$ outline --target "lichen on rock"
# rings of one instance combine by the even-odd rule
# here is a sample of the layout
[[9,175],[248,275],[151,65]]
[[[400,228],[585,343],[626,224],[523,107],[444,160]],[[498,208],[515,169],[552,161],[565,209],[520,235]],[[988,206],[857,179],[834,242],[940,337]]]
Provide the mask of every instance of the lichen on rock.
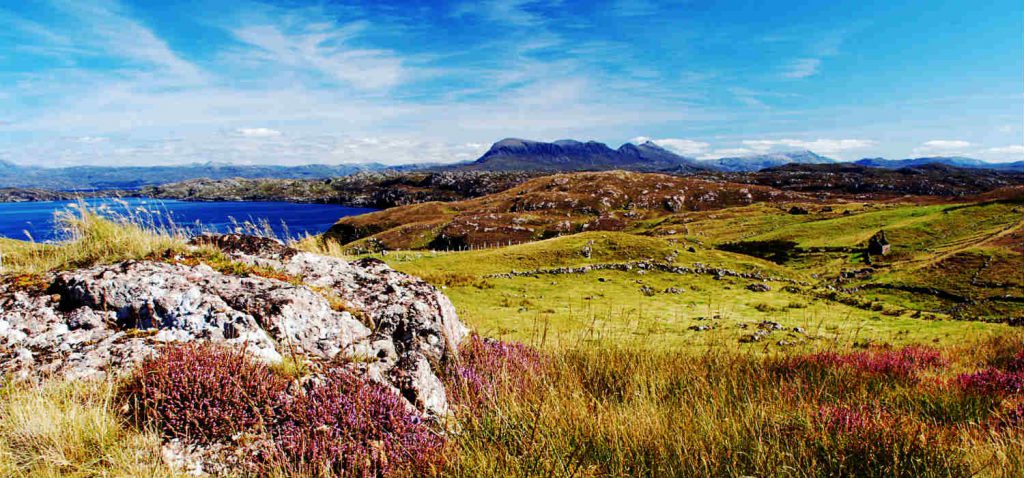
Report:
[[[36,380],[54,376],[84,378],[123,374],[170,342],[209,341],[239,348],[268,363],[280,362],[286,357],[315,364],[342,363],[369,380],[391,387],[427,417],[448,413],[444,387],[431,367],[457,351],[457,345],[468,332],[448,299],[433,286],[373,260],[353,261],[301,252],[273,240],[239,235],[195,237],[193,245],[220,248],[231,260],[278,271],[301,280],[301,284],[252,275],[244,277],[221,272],[204,264],[193,265],[160,261],[129,261],[48,274],[46,291],[23,291],[0,283],[0,373]],[[341,310],[333,305],[330,297],[351,305]]]

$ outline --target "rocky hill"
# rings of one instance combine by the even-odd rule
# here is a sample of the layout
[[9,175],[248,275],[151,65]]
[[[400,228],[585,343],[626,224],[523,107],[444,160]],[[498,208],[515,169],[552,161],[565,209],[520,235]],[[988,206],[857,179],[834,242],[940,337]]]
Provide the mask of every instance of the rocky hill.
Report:
[[353,165],[349,164],[335,165],[316,164],[295,166],[251,165],[238,165],[219,163],[198,163],[174,166],[82,166],[55,168],[16,165],[8,162],[0,165],[0,187],[37,188],[62,190],[79,189],[126,189],[198,178],[215,179],[238,178],[323,178],[341,176],[367,170],[382,170],[390,167],[378,164]]
[[334,203],[361,207],[384,208],[431,201],[453,201],[481,196],[505,190],[526,181],[540,173],[513,172],[463,171],[402,172],[387,171],[383,172],[364,172],[342,177],[312,180],[294,179],[249,179],[237,178],[221,180],[200,179],[141,188],[137,194],[149,197],[198,201],[245,201],[249,200],[321,203]]
[[612,171],[553,175],[537,178],[509,190],[475,199],[448,203],[425,203],[342,219],[325,234],[327,238],[347,243],[373,237],[365,246],[389,249],[431,248],[435,249],[460,248],[479,245],[525,242],[555,236],[593,230],[623,230],[634,224],[685,211],[711,210],[760,202],[781,203],[812,200],[807,196],[766,187],[659,174]]
[[72,192],[51,190],[34,188],[0,188],[0,203],[11,202],[54,201],[75,199],[85,197],[92,197],[100,194],[107,196],[112,194],[119,195],[118,192],[107,191],[100,193],[93,191]]
[[512,138],[508,138],[497,142],[482,156],[474,162],[461,167],[462,169],[500,171],[545,171],[554,172],[612,170],[616,169],[646,171],[655,171],[675,168],[680,171],[699,171],[708,169],[693,159],[677,155],[649,141],[639,145],[627,143],[617,149],[612,149],[603,143],[593,141],[583,142],[572,140],[561,140],[550,143]]

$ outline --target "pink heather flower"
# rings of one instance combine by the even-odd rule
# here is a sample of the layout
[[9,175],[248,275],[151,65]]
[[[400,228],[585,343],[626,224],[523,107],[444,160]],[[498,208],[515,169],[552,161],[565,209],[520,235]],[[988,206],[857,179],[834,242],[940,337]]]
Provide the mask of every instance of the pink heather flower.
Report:
[[833,352],[821,352],[799,357],[790,362],[790,366],[814,366],[828,368],[835,368],[846,367],[860,373],[893,377],[908,378],[914,377],[919,370],[941,367],[947,363],[938,350],[929,347],[917,346],[908,346],[898,349],[875,349],[845,354],[840,354]]
[[534,384],[546,363],[546,358],[536,349],[517,342],[508,342],[485,338],[474,335],[462,344],[458,360],[447,364],[445,373],[452,401],[462,405],[475,406],[494,399],[497,392],[506,388],[521,393]]

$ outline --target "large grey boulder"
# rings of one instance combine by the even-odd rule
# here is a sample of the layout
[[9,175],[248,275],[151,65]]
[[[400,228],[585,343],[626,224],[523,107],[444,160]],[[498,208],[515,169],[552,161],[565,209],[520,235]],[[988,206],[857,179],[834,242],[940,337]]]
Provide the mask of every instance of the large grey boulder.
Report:
[[124,373],[168,342],[211,341],[237,347],[262,360],[275,364],[287,357],[316,364],[345,363],[369,379],[392,387],[425,415],[443,415],[448,410],[444,387],[431,367],[457,350],[457,345],[468,332],[447,297],[424,281],[393,270],[383,262],[371,260],[350,261],[297,251],[273,240],[234,235],[197,237],[196,245],[220,247],[232,260],[270,270],[293,280],[224,274],[208,266],[154,261],[131,261],[52,274],[48,291],[16,291],[0,284],[0,373],[26,378],[43,378],[56,375],[80,379]]

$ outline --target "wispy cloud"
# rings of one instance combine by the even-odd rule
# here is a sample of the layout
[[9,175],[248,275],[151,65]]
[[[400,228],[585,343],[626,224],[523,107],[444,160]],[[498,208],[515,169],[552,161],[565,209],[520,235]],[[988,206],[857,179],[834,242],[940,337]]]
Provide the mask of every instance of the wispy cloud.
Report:
[[978,155],[987,160],[998,162],[1024,161],[1024,145],[1017,144],[1019,145],[1012,145],[987,148],[978,152]]
[[919,155],[944,154],[953,154],[964,153],[967,149],[972,147],[972,143],[962,140],[929,140],[914,149],[914,154]]
[[1017,155],[1024,155],[1024,145],[1009,145],[1011,146],[996,147],[990,148],[985,151],[996,154]]
[[742,144],[747,148],[759,154],[782,149],[800,149],[813,151],[819,154],[834,156],[841,159],[845,152],[868,148],[876,144],[874,140],[858,139],[817,139],[811,140],[789,139],[763,139],[759,140],[743,140]]
[[820,58],[801,58],[791,62],[783,68],[781,75],[786,78],[795,79],[805,78],[818,74],[822,61]]
[[[96,48],[107,54],[132,62],[144,67],[150,67],[166,79],[169,74],[176,84],[202,82],[204,75],[200,69],[176,53],[148,27],[129,16],[116,1],[99,1],[51,0],[64,14],[72,16],[78,20],[81,35],[76,35],[74,41],[84,47]],[[48,35],[50,42],[64,47],[69,42],[63,35],[52,32]]]
[[274,129],[258,127],[260,128],[242,128],[236,129],[237,133],[242,136],[255,138],[276,137],[281,136],[281,132]]
[[[654,0],[611,0],[602,3],[528,0],[489,0],[441,6],[426,2],[409,9],[374,2],[208,2],[200,9],[173,1],[156,9],[147,3],[111,0],[45,0],[0,6],[0,101],[4,106],[0,156],[24,163],[43,159],[64,164],[189,162],[196,161],[275,162],[413,161],[469,159],[497,137],[518,136],[547,140],[569,137],[617,142],[642,131],[663,147],[692,156],[736,155],[785,149],[808,149],[835,157],[877,147],[904,154],[950,128],[923,124],[921,108],[931,113],[954,105],[907,98],[907,117],[873,115],[875,105],[850,105],[852,96],[836,88],[810,93],[803,80],[828,73],[830,63],[843,61],[844,39],[856,28],[823,29],[820,24],[782,25],[758,38],[768,25],[755,18],[722,25],[727,7],[678,8],[683,3]],[[991,125],[1017,124],[963,135],[986,140],[964,151],[993,157],[1004,153],[988,147],[1014,143],[1020,130],[1017,111],[1002,111],[1004,91],[989,95],[957,96],[956,105],[992,102]],[[898,132],[884,130],[879,119],[902,126]],[[829,139],[871,137],[879,141]]]
[[247,58],[265,68],[286,67],[295,70],[307,70],[363,90],[377,90],[390,88],[399,84],[405,74],[401,58],[395,52],[384,49],[370,49],[353,47],[349,42],[372,26],[368,22],[362,21],[335,26],[315,20],[288,18],[279,24],[246,25],[232,30],[235,38],[257,49],[247,53]]
[[539,5],[556,6],[558,2],[543,2],[536,0],[484,0],[459,3],[453,10],[452,14],[457,17],[472,15],[481,16],[493,22],[523,26],[529,26],[536,25],[542,22],[542,16],[532,11],[531,7]]

